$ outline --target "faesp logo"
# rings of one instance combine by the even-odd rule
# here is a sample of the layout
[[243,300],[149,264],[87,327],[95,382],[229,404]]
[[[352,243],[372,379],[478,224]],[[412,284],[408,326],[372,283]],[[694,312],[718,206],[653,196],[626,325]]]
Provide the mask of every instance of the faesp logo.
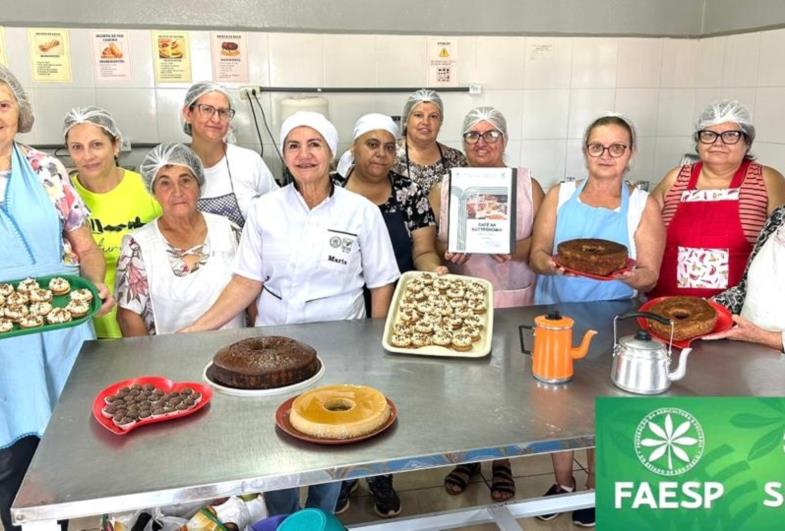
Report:
[[668,407],[652,411],[641,420],[635,432],[634,441],[636,455],[645,468],[658,475],[669,477],[681,475],[693,468],[703,456],[705,445],[705,436],[701,425],[693,415],[679,408]]

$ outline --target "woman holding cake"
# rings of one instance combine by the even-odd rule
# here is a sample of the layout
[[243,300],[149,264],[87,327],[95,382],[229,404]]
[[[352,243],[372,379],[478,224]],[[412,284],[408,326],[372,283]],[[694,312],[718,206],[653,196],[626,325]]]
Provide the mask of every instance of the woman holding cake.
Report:
[[[147,189],[162,206],[161,217],[124,236],[117,266],[116,289],[118,304],[118,321],[124,337],[173,333],[189,324],[212,305],[230,280],[240,229],[228,219],[219,215],[199,211],[197,206],[204,177],[202,165],[195,153],[183,144],[161,144],[148,153],[140,168]],[[237,328],[245,325],[242,313],[225,322],[223,328]]]
[[700,162],[675,168],[668,173],[651,194],[659,203],[667,230],[666,246],[658,282],[649,297],[672,295],[709,297],[740,283],[753,246],[769,214],[785,202],[785,178],[775,169],[756,163],[750,150],[756,134],[749,109],[738,101],[725,100],[708,106],[695,122],[694,138]]
[[[449,186],[444,182],[434,187],[434,206],[439,218],[438,247],[440,254],[445,257],[450,273],[479,277],[490,281],[494,290],[494,306],[498,308],[523,306],[532,304],[535,284],[535,275],[528,264],[532,228],[535,215],[540,206],[544,194],[538,182],[532,178],[527,168],[517,168],[516,234],[518,239],[513,255],[483,255],[455,254],[447,252],[448,204]],[[504,155],[508,140],[506,120],[502,113],[493,107],[483,106],[470,110],[463,122],[463,144],[469,167],[485,167],[494,168],[505,167]],[[515,485],[508,459],[493,461],[492,468],[491,497],[499,503],[515,496]],[[460,494],[466,489],[472,477],[480,472],[480,463],[459,464],[444,480],[445,488],[449,494]]]
[[[279,136],[284,162],[294,178],[293,183],[260,198],[253,204],[240,242],[233,278],[214,305],[184,332],[216,329],[240,313],[247,305],[256,301],[258,312],[255,325],[272,325],[365,318],[366,312],[363,296],[363,285],[370,289],[370,313],[373,318],[385,318],[390,304],[394,284],[400,275],[391,242],[378,207],[363,197],[333,184],[328,171],[338,145],[338,131],[322,114],[311,112],[298,112],[285,119]],[[310,486],[308,504],[330,512],[334,510],[341,483]],[[300,507],[296,489],[265,493],[270,514],[292,513]]]
[[[2,252],[0,263],[0,283],[22,278],[55,275],[81,275],[97,286],[103,303],[98,315],[107,314],[114,302],[104,283],[105,270],[103,253],[94,242],[88,221],[88,211],[69,181],[66,170],[57,159],[16,142],[16,134],[30,132],[34,119],[29,99],[15,76],[4,66],[0,64],[0,248]],[[12,526],[9,509],[84,340],[95,338],[91,322],[82,325],[39,333],[0,339],[0,520],[6,531],[19,528]]]
[[204,168],[204,182],[199,200],[199,210],[225,216],[242,229],[253,199],[279,187],[260,155],[253,151],[225,141],[230,132],[230,123],[235,114],[227,88],[214,82],[200,82],[192,85],[186,94],[181,116],[182,130],[192,138],[191,149],[199,156]]
[[[106,285],[113,288],[117,261],[123,236],[131,230],[138,228],[160,215],[161,209],[157,202],[149,193],[140,174],[119,167],[117,160],[122,142],[122,136],[116,122],[107,110],[96,107],[81,107],[70,110],[64,118],[64,134],[66,146],[77,171],[71,178],[71,182],[91,213],[90,221],[93,237],[103,252],[106,263]],[[110,313],[94,320],[97,337],[122,337],[114,308]]]
[[[535,295],[536,304],[624,299],[632,298],[637,292],[651,289],[657,280],[664,243],[664,233],[658,205],[647,193],[624,182],[623,176],[629,170],[629,163],[637,147],[634,127],[629,120],[619,115],[607,114],[595,119],[586,130],[583,139],[583,152],[589,176],[580,182],[564,182],[553,187],[546,195],[535,222],[530,262],[533,270],[539,274]],[[581,238],[596,238],[618,243],[627,248],[629,256],[638,262],[633,269],[616,275],[614,280],[605,281],[570,275],[554,260],[553,255],[560,243]],[[572,492],[576,487],[572,472],[573,452],[552,453],[556,482],[545,495]],[[579,525],[594,525],[594,508],[574,511],[572,520]],[[593,451],[588,451],[589,471],[586,487],[594,488]],[[557,517],[553,514],[538,517],[547,520]]]
[[437,139],[444,117],[443,101],[435,91],[421,88],[409,96],[404,106],[402,114],[403,136],[398,143],[396,158],[392,171],[410,179],[420,187],[425,194],[429,194],[433,185],[439,183],[452,167],[466,166],[466,159],[460,151],[438,142]]

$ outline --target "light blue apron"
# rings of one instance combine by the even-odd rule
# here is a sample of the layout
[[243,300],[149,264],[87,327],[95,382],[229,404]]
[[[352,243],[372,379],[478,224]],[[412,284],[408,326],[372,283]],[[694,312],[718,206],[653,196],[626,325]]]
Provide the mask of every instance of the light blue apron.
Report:
[[[629,191],[626,185],[622,183],[621,206],[618,211],[600,207],[592,207],[581,202],[579,197],[588,179],[585,179],[568,200],[558,210],[553,246],[554,251],[560,242],[580,238],[597,238],[613,241],[629,247],[628,224]],[[556,275],[538,275],[535,297],[535,304],[550,304],[562,302],[576,302],[627,299],[633,297],[635,292],[629,285],[619,280],[601,281],[587,278]]]
[[[95,338],[90,321],[82,325],[50,332],[0,339],[0,449],[8,447],[22,437],[42,434],[84,340]],[[78,267],[62,264],[62,224],[55,209],[39,179],[18,147],[14,145],[11,164],[12,171],[7,184],[4,201],[0,207],[0,282],[30,276],[41,276],[55,274],[78,274]]]

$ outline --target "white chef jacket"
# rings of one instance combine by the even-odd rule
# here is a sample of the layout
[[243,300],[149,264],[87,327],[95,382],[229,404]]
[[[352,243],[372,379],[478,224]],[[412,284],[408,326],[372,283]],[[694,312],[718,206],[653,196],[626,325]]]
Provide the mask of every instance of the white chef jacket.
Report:
[[264,287],[257,302],[258,314],[255,325],[271,325],[364,318],[365,312],[362,289],[364,285],[372,289],[395,282],[400,275],[387,229],[378,207],[359,195],[339,187],[333,187],[330,196],[310,210],[300,193],[292,184],[262,196],[252,203],[237,253],[234,273],[264,283]]

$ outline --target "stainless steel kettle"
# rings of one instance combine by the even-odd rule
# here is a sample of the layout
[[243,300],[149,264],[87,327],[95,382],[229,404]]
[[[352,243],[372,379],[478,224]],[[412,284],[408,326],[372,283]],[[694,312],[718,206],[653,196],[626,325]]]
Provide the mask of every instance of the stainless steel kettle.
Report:
[[665,324],[670,324],[672,334],[674,322],[658,315],[646,312],[634,312],[621,316],[615,316],[614,321],[614,345],[611,378],[614,384],[624,390],[632,393],[649,395],[663,393],[669,389],[671,382],[683,378],[686,372],[687,358],[692,349],[688,347],[681,352],[677,369],[670,373],[672,347],[669,342],[667,350],[663,344],[653,340],[648,332],[640,329],[635,335],[625,336],[617,340],[617,321],[637,317],[642,317],[659,321]]

